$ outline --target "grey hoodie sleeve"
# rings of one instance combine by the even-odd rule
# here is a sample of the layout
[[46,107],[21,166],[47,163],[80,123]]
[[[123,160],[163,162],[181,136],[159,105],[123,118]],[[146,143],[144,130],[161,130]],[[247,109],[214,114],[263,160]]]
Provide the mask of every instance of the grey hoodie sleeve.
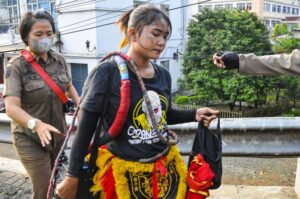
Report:
[[279,54],[275,55],[257,56],[254,54],[240,54],[239,57],[239,72],[240,74],[259,75],[281,75],[300,76],[300,51],[298,50],[292,50],[294,51],[290,54]]

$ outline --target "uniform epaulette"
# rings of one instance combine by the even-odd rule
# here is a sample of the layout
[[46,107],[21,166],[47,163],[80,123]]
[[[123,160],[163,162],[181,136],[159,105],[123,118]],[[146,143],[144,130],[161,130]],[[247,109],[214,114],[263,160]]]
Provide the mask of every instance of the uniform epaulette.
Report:
[[12,57],[8,62],[6,66],[6,67],[10,67],[13,63],[21,57],[21,55],[17,55],[17,56]]

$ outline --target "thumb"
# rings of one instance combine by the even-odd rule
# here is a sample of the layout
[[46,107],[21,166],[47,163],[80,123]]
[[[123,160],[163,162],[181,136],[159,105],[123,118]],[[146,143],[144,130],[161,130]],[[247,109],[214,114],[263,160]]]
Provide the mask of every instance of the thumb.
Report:
[[211,109],[210,108],[209,113],[213,115],[218,115],[220,113],[218,112],[220,111]]

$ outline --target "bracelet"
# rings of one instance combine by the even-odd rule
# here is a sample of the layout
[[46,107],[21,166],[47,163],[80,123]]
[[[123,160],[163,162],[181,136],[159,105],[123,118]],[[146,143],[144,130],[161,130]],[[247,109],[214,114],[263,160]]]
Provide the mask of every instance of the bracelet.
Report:
[[78,176],[68,173],[66,173],[66,176],[71,177],[78,178]]

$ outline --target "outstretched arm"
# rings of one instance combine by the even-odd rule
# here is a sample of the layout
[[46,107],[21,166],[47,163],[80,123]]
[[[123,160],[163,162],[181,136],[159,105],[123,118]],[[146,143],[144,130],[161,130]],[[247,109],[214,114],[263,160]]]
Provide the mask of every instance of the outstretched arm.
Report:
[[200,108],[196,110],[180,110],[171,108],[168,112],[167,117],[168,124],[176,124],[190,122],[194,122],[192,121],[198,122],[203,121],[204,125],[204,126],[209,127],[212,120],[216,119],[218,114],[219,114],[219,111],[213,110],[209,108],[205,107],[206,108]]
[[282,54],[261,56],[257,56],[254,54],[241,54],[239,55],[235,53],[231,52],[225,52],[224,54],[220,54],[216,53],[213,57],[214,64],[221,68],[228,69],[239,68],[239,73],[243,74],[258,75],[281,75],[300,76],[300,50],[295,50],[290,54]]

